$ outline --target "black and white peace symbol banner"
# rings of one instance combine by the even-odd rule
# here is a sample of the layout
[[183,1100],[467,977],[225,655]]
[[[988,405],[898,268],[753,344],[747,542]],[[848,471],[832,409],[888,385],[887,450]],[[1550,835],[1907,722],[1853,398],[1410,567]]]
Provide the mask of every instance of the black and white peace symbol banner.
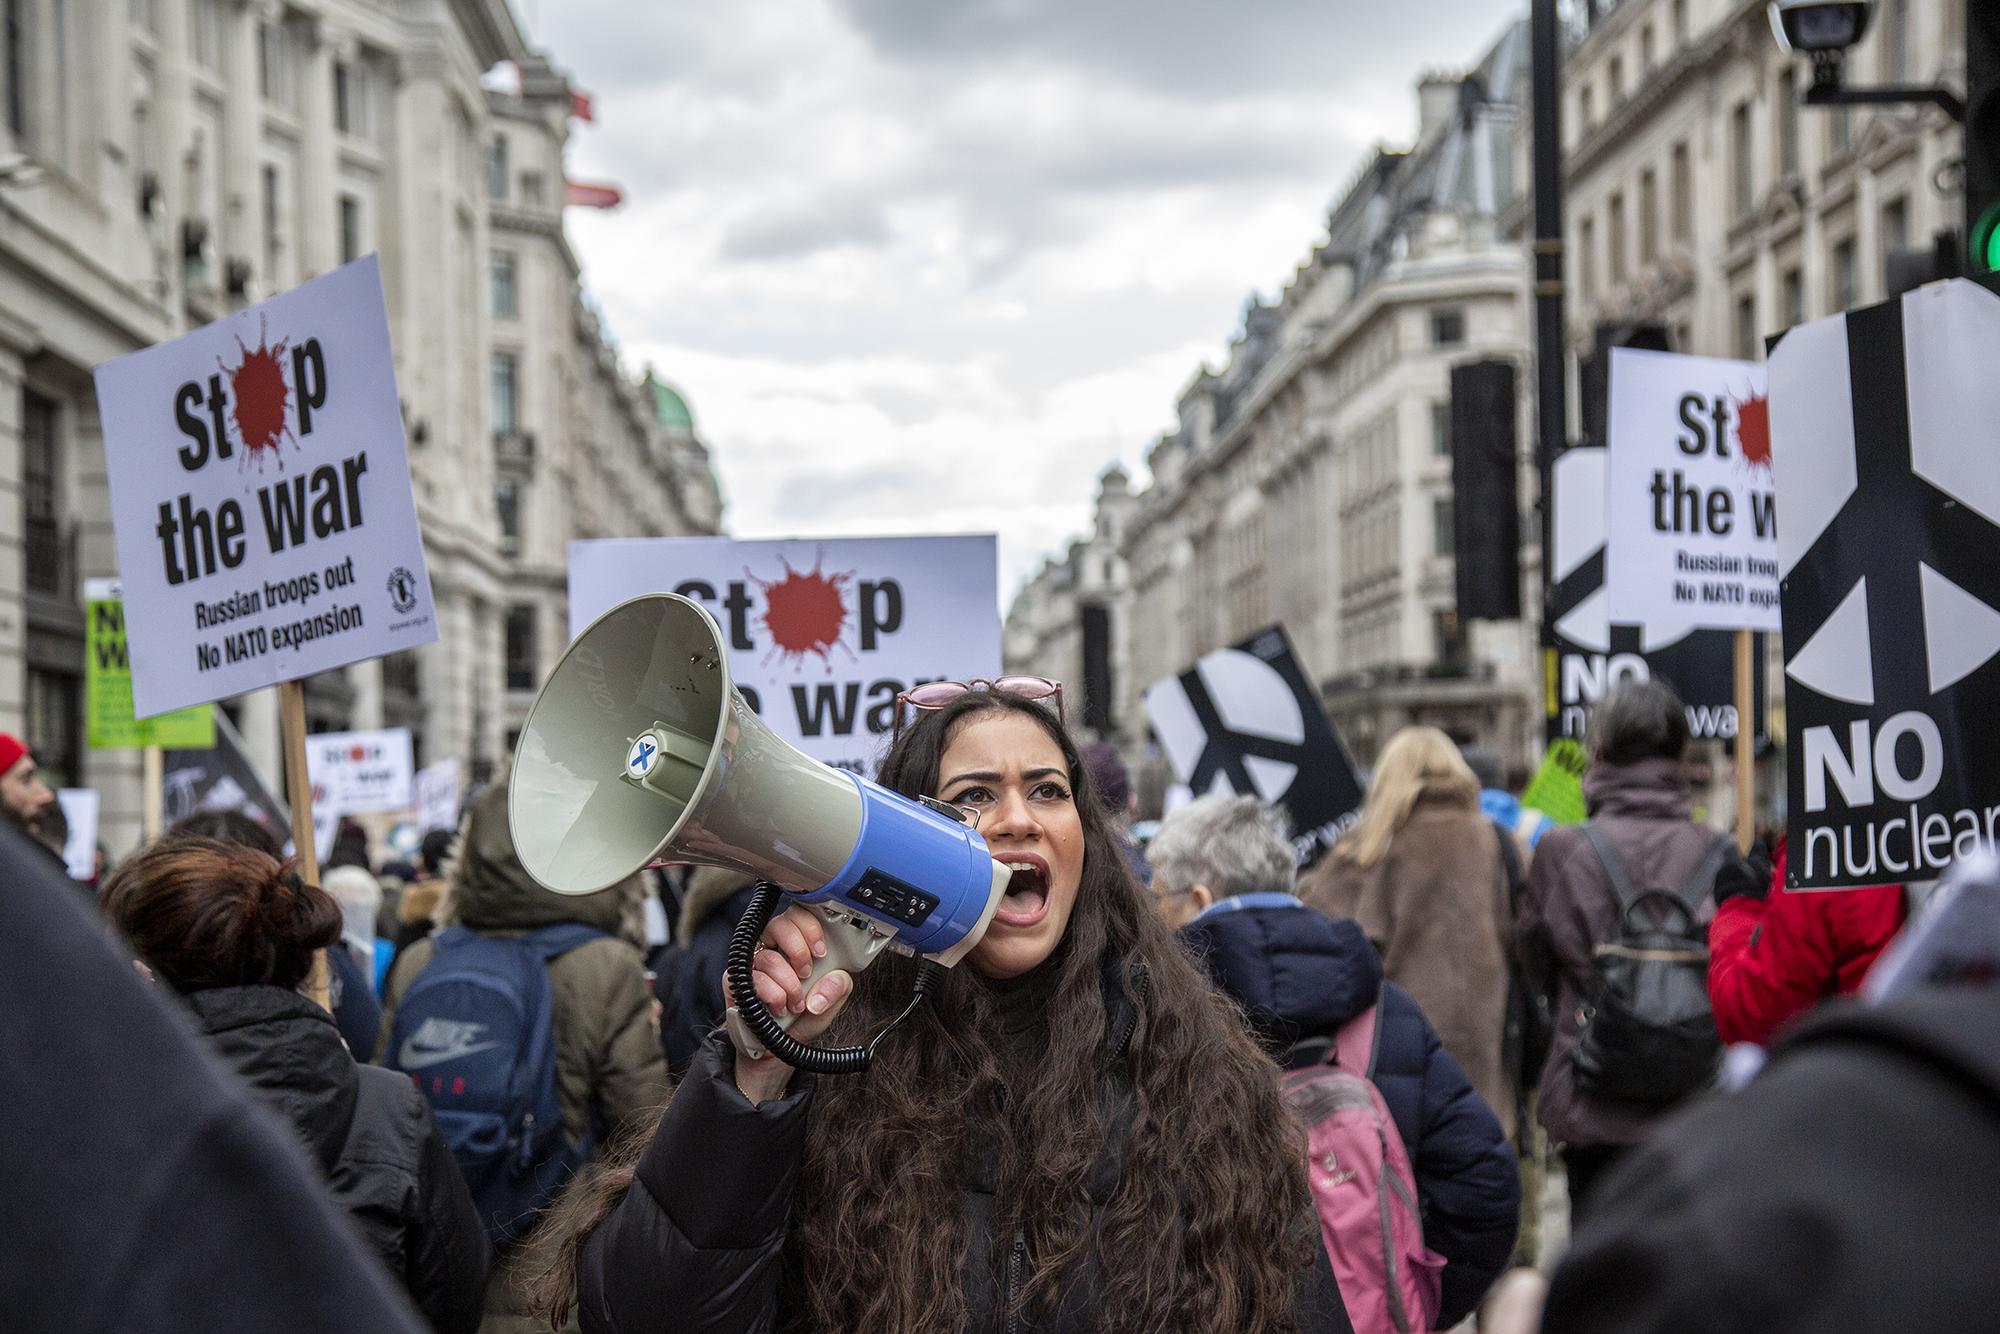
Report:
[[[1607,450],[1593,446],[1577,446],[1560,453],[1553,467],[1553,534],[1548,607],[1542,629],[1545,722],[1547,739],[1582,738],[1597,702],[1622,681],[1658,679],[1671,686],[1686,704],[1691,733],[1696,739],[1733,739],[1738,727],[1734,697],[1733,632],[1697,629],[1687,623],[1614,624],[1609,617],[1606,583]],[[1763,739],[1767,714],[1762,653],[1754,655],[1755,737]]]
[[1994,836],[2000,817],[2000,538],[2000,380],[1989,363],[2000,338],[2000,295],[1980,284],[1958,280],[1919,289],[1890,302],[1799,326],[1782,336],[1770,358],[1773,457],[1780,514],[1781,603],[1790,727],[1788,884],[1798,887],[1834,887],[1928,879]]
[[1156,682],[1146,693],[1147,714],[1179,781],[1198,796],[1220,793],[1251,795],[1287,810],[1294,833],[1294,849],[1302,868],[1313,864],[1358,817],[1364,795],[1351,759],[1339,740],[1317,694],[1300,667],[1283,627],[1272,627],[1235,646],[1206,654],[1188,672]]

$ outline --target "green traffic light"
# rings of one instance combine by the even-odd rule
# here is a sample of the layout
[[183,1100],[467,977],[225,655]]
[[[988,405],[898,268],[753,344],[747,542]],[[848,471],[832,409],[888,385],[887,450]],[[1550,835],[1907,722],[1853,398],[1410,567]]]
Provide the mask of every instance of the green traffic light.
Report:
[[1978,272],[2000,272],[2000,203],[1988,207],[1978,220],[1973,231],[1971,250],[1971,258]]

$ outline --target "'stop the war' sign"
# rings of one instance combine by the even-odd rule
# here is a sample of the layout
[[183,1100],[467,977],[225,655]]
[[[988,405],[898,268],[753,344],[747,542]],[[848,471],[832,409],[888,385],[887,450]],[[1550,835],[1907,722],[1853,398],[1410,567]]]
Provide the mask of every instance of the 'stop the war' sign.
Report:
[[1609,616],[1612,622],[1776,631],[1779,627],[1776,519],[1764,368],[1760,364],[1619,347],[1610,353],[1606,577]]
[[622,539],[571,543],[569,599],[572,638],[616,604],[641,594],[671,592],[699,601],[722,629],[736,686],[774,734],[816,759],[872,775],[892,730],[897,694],[924,682],[999,675],[1001,659],[996,540],[990,535],[970,536],[764,541],[717,538]]
[[1788,884],[1806,889],[1929,880],[2000,833],[2000,661],[2000,381],[1986,364],[2000,336],[2000,295],[1974,282],[1956,280],[1910,292],[1893,301],[1796,327],[1783,336],[1769,359],[1774,462],[1784,521],[1779,533],[1788,718]]
[[410,479],[378,263],[372,255],[170,342],[106,363],[96,369],[137,716],[203,703],[433,641],[438,637]]

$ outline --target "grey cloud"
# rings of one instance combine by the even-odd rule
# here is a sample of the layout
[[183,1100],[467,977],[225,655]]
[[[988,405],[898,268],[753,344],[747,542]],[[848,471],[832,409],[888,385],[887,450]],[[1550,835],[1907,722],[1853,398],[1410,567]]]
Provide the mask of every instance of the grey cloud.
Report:
[[819,207],[808,205],[772,210],[742,220],[724,234],[717,253],[720,259],[752,261],[802,258],[825,250],[844,247],[879,248],[888,244],[892,234],[880,204],[855,198],[850,193]]

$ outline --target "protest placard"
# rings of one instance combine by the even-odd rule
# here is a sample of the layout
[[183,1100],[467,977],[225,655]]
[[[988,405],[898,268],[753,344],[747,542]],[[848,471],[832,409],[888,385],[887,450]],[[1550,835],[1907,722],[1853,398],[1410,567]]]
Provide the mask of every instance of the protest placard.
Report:
[[1364,795],[1356,771],[1317,694],[1298,663],[1285,630],[1273,626],[1235,646],[1206,654],[1188,671],[1152,684],[1146,694],[1147,715],[1180,783],[1194,796],[1227,793],[1252,796],[1288,811],[1295,853],[1301,868],[1311,866],[1358,818]]
[[455,757],[446,758],[415,773],[413,808],[416,832],[419,836],[435,829],[456,830],[461,789],[459,760]]
[[141,748],[150,746],[205,749],[215,744],[214,706],[210,704],[195,705],[141,720],[135,717],[128,646],[124,625],[122,597],[116,580],[90,579],[85,581],[85,676],[87,745],[93,749]]
[[1770,476],[1770,445],[1764,366],[1754,363],[1618,347],[1610,352],[1606,573],[1607,611],[1612,622],[1776,631],[1779,625],[1775,499]]
[[135,713],[142,718],[187,705],[205,703],[433,641],[437,631],[413,496],[378,266],[372,255],[179,338],[100,365],[95,371],[125,609]]
[[1557,825],[1582,823],[1588,818],[1581,779],[1588,767],[1588,757],[1581,744],[1571,738],[1557,738],[1549,743],[1542,761],[1520,798],[1523,806],[1541,812]]
[[647,593],[670,592],[696,599],[715,617],[725,639],[736,686],[775,734],[814,758],[871,775],[893,725],[896,695],[920,683],[998,676],[1001,662],[996,540],[981,536],[761,541],[706,538],[629,539],[576,542],[570,548],[569,608],[572,638],[617,603]]
[[290,824],[285,804],[269,791],[249,759],[241,739],[225,714],[215,715],[215,746],[205,749],[170,749],[164,753],[163,818],[168,825],[186,816],[204,810],[238,810],[270,829],[281,846],[290,841]]
[[1993,461],[2000,430],[2000,381],[1986,363],[2000,333],[2000,295],[1980,284],[1957,280],[1919,288],[1889,302],[1797,326],[1781,337],[1770,358],[1771,418],[1778,501],[1785,517],[1779,532],[1788,722],[1788,885],[1802,889],[1928,880],[1995,839],[2000,823],[2000,666],[2000,470]]
[[[1543,626],[1545,709],[1548,738],[1583,736],[1596,703],[1622,680],[1660,679],[1671,686],[1686,703],[1691,735],[1698,739],[1734,739],[1739,711],[1735,695],[1735,645],[1729,632],[1697,629],[1688,623],[1615,624],[1609,612],[1605,583],[1607,450],[1593,446],[1565,449],[1554,464],[1553,558],[1549,569],[1548,613]],[[1753,662],[1752,737],[1762,737],[1766,712],[1762,661]]]
[[377,730],[316,734],[308,738],[307,758],[316,811],[323,809],[333,816],[409,809],[413,796],[412,736],[406,727]]
[[65,845],[62,853],[68,873],[73,880],[86,881],[92,878],[95,870],[95,853],[100,821],[101,801],[99,793],[93,789],[63,788],[56,793],[67,827]]

